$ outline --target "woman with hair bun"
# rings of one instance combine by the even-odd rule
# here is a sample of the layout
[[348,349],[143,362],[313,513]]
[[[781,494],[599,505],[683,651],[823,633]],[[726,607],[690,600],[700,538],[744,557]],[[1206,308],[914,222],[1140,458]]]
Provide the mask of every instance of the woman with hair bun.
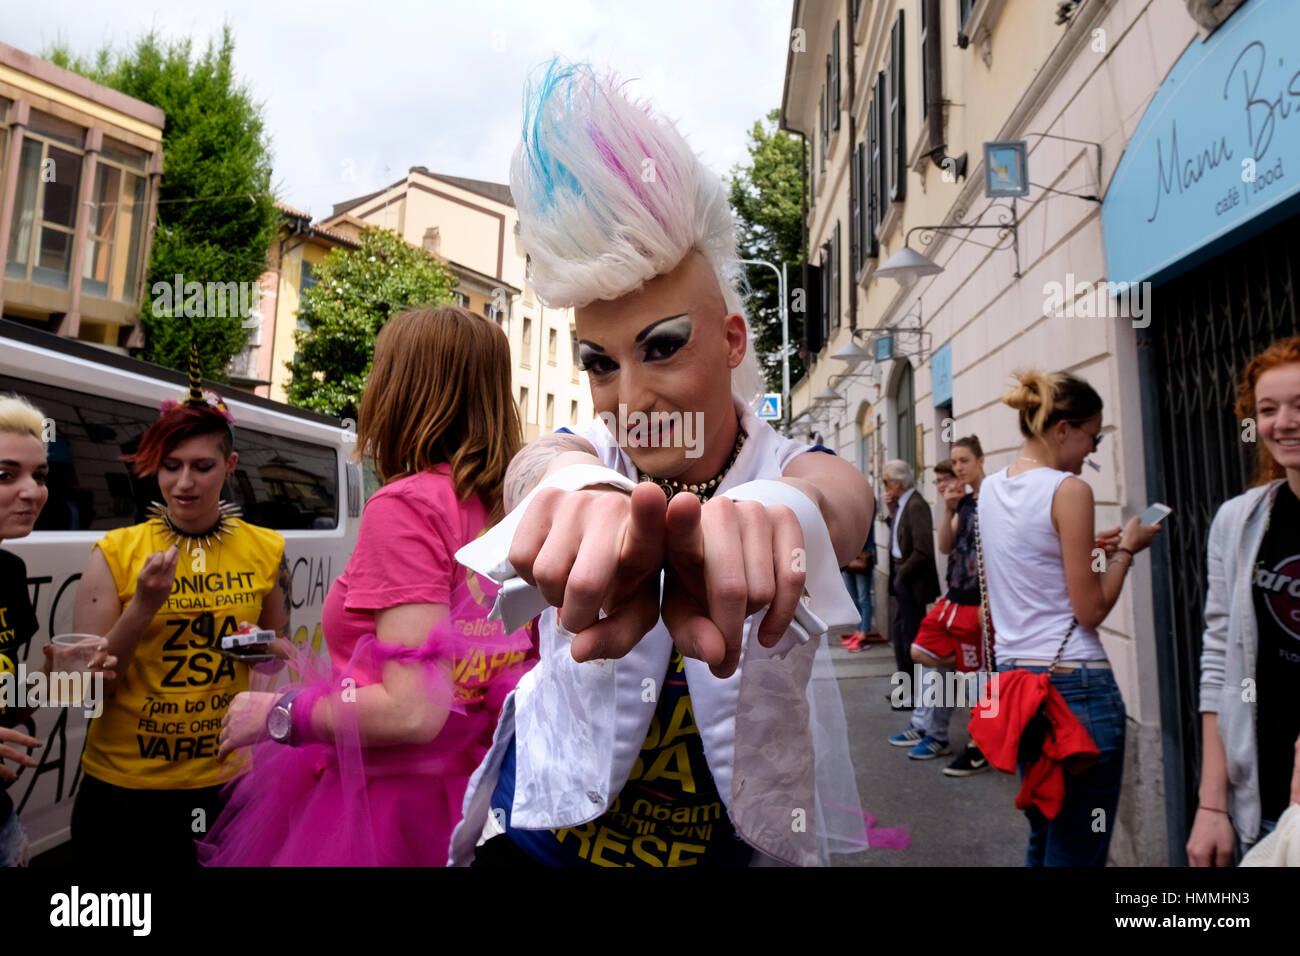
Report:
[[[1102,572],[1094,571],[1094,498],[1091,486],[1077,477],[1085,460],[1102,442],[1102,399],[1090,385],[1069,373],[1017,372],[1018,385],[1002,399],[1019,413],[1019,426],[1025,441],[1012,465],[986,477],[979,490],[977,531],[999,672],[1013,670],[1050,675],[1049,697],[1055,690],[1096,747],[1099,759],[1085,770],[1064,774],[1064,796],[1051,819],[1034,803],[1026,811],[1031,829],[1026,863],[1030,866],[1105,866],[1120,793],[1125,739],[1125,708],[1097,630],[1117,601],[1135,554],[1149,546],[1159,528],[1140,526],[1136,517],[1130,518]],[[1019,757],[1021,775],[1037,753],[1025,749],[1027,733]],[[982,739],[979,743],[995,765],[999,762]],[[972,736],[987,721],[973,720]],[[1116,532],[1105,532],[1100,540],[1112,540]],[[1105,825],[1096,826],[1098,809]]]
[[[1208,577],[1201,668],[1202,757],[1197,811],[1186,848],[1192,866],[1229,866],[1236,859],[1237,842],[1243,852],[1271,832],[1289,805],[1300,803],[1300,655],[1300,507],[1300,335],[1274,343],[1250,361],[1243,374],[1235,410],[1240,420],[1254,420],[1259,438],[1255,486],[1221,505],[1212,523],[1207,546]],[[1254,695],[1242,690],[1253,685]]]
[[159,419],[144,432],[134,454],[125,456],[137,476],[155,475],[165,503],[155,503],[150,520],[108,532],[94,545],[77,592],[73,630],[106,637],[109,651],[119,659],[116,679],[107,682],[103,713],[89,724],[71,827],[74,857],[84,864],[121,860],[168,869],[198,866],[194,839],[216,820],[221,807],[220,790],[230,771],[218,762],[219,726],[233,696],[249,687],[249,663],[219,648],[221,639],[251,621],[283,638],[289,625],[290,585],[282,535],[239,519],[237,507],[221,500],[222,488],[239,461],[233,447],[232,418],[218,397],[201,393],[196,354],[192,354],[189,397],[183,402],[165,401]]

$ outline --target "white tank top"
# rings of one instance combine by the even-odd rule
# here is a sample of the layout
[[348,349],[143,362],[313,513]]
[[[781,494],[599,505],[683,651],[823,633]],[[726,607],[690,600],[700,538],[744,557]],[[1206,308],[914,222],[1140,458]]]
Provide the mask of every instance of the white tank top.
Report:
[[[978,497],[979,526],[984,558],[989,606],[995,634],[995,651],[998,661],[1020,658],[1053,660],[1074,618],[1069,598],[1061,554],[1061,541],[1050,516],[1055,491],[1071,473],[1041,466],[1009,478],[1005,468],[985,478]],[[1106,656],[1096,631],[1081,624],[1074,628],[1061,660],[1104,660]]]

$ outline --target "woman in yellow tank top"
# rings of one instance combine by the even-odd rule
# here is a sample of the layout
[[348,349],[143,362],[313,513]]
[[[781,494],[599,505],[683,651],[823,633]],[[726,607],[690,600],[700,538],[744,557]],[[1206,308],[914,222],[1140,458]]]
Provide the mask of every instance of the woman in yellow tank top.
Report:
[[281,534],[239,520],[236,508],[221,501],[222,486],[237,464],[228,412],[215,396],[204,399],[192,361],[190,398],[183,404],[165,402],[162,416],[142,435],[137,452],[125,458],[138,476],[156,475],[165,502],[148,521],[108,532],[93,548],[76,597],[75,631],[104,635],[118,662],[116,679],[108,684],[103,712],[89,726],[71,827],[74,855],[80,863],[119,859],[166,868],[197,866],[194,844],[219,815],[221,785],[232,773],[217,760],[219,729],[232,697],[249,688],[249,665],[220,650],[220,639],[251,620],[285,638],[289,621],[289,579]]

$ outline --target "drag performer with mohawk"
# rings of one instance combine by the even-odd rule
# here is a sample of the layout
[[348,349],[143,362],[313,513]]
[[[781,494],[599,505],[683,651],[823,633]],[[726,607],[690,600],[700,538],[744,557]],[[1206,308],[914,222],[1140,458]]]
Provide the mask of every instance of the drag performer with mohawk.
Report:
[[[506,701],[492,748],[472,778],[452,847],[452,864],[666,866],[828,863],[830,853],[864,849],[866,839],[824,635],[854,630],[858,616],[837,572],[866,538],[873,502],[865,477],[840,458],[781,436],[754,415],[761,379],[736,281],[735,238],[725,191],[671,124],[626,98],[620,83],[585,66],[552,61],[527,94],[522,139],[512,163],[511,187],[538,297],[549,307],[575,307],[579,349],[599,420],[538,438],[519,452],[506,474],[506,519],[456,555],[465,565],[504,584],[496,606],[508,629],[540,612],[541,660]],[[616,433],[628,442],[622,448],[606,423],[635,416],[658,424]],[[681,421],[697,422],[695,447],[686,447]]]

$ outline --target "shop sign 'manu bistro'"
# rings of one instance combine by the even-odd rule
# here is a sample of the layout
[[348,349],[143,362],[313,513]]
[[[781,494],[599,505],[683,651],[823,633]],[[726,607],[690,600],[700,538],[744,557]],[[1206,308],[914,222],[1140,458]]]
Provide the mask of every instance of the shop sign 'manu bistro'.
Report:
[[1297,0],[1251,0],[1205,43],[1194,41],[1176,63],[1148,107],[1129,144],[1105,196],[1102,212],[1109,280],[1135,282],[1157,278],[1198,250],[1300,193],[1300,9]]

